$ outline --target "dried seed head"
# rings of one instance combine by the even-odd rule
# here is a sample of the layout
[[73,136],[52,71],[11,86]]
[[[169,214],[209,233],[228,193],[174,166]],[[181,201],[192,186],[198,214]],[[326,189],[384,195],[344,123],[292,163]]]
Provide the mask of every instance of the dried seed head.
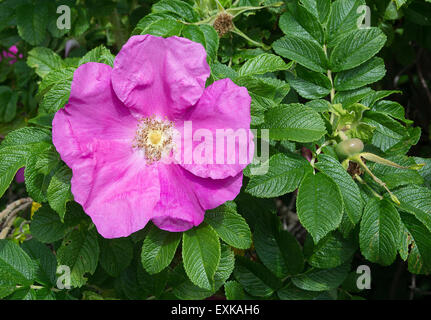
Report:
[[220,38],[221,37],[234,29],[233,20],[233,16],[228,13],[224,12],[220,12],[222,13],[219,13],[215,20],[213,24],[214,29],[216,30]]

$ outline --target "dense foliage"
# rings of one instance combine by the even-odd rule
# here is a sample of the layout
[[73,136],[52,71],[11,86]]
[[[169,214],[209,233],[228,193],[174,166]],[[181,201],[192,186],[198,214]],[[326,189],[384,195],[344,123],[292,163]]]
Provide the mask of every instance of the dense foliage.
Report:
[[[431,2],[424,0],[289,0],[189,0],[117,0],[107,1],[83,0],[2,0],[0,5],[0,130],[2,141],[0,147],[0,226],[0,299],[202,299],[214,296],[230,299],[307,299],[422,298],[430,288],[431,258],[431,164],[430,156],[431,80]],[[252,126],[258,133],[257,159],[269,143],[268,171],[263,174],[253,174],[263,163],[250,164],[244,171],[243,189],[236,199],[208,212],[202,224],[183,233],[166,232],[151,225],[127,238],[105,239],[98,234],[90,219],[73,199],[70,183],[72,172],[61,160],[52,142],[51,124],[54,114],[68,102],[74,70],[86,62],[98,62],[113,65],[115,55],[130,36],[138,34],[184,37],[204,45],[212,72],[207,84],[226,77],[247,88],[251,97]],[[67,5],[71,11],[71,29],[58,29],[59,5]],[[371,269],[371,289],[357,287],[357,279],[365,275],[356,268],[365,265]],[[70,268],[70,288],[58,287],[58,281],[65,275],[63,265]],[[24,167],[25,185],[14,181],[17,171]],[[19,53],[6,54],[16,44]]]

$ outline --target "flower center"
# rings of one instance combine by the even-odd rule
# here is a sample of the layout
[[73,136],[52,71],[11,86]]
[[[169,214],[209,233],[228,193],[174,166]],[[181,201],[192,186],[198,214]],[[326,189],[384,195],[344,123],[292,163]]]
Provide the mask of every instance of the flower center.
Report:
[[160,120],[153,117],[143,118],[139,121],[135,138],[133,142],[133,147],[143,151],[145,153],[145,157],[148,163],[152,163],[160,160],[163,156],[167,156],[173,148],[173,122],[166,120]]
[[151,131],[149,135],[150,142],[154,145],[156,145],[161,141],[162,137],[162,133],[158,131]]

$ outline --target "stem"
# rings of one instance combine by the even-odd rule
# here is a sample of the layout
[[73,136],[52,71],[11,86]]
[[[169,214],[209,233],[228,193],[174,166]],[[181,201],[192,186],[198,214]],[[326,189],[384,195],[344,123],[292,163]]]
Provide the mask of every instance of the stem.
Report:
[[215,0],[218,8],[220,12],[221,11],[225,11],[224,7],[222,5],[219,1],[220,0]]
[[19,212],[26,209],[32,203],[32,199],[30,198],[24,198],[16,201],[7,206],[7,208],[0,213],[0,221],[5,218],[6,218],[6,220],[4,224],[0,233],[0,239],[5,239],[7,236],[9,232],[12,227],[14,221]]
[[[31,285],[30,288],[36,290],[45,289],[46,287],[35,285]],[[60,292],[61,290],[55,288],[51,288],[49,289],[55,292]],[[18,289],[23,287],[24,286],[17,285],[16,288]]]
[[269,50],[271,48],[266,45],[262,43],[255,41],[254,40],[250,38],[235,26],[232,32],[242,37],[251,43],[257,46],[261,47],[265,50]]
[[310,165],[314,168],[315,161],[317,157],[321,152],[324,147],[327,146],[333,142],[331,141],[327,141],[324,143],[317,149],[310,162]]
[[392,193],[384,182],[374,175],[371,171],[365,164],[361,158],[360,155],[356,155],[349,159],[357,163],[371,176],[373,180],[385,189],[389,194],[393,202],[394,202],[398,205],[400,205],[400,203],[397,197]]
[[[330,96],[331,104],[333,104],[335,95],[335,90],[333,82],[332,73],[332,72],[329,68],[327,71],[327,75],[330,81],[331,85],[331,89]],[[323,45],[323,49],[326,56],[327,57],[328,57],[327,50],[327,46],[325,45],[327,44]]]
[[233,8],[233,6],[225,11],[233,15],[234,18],[243,13],[247,11],[255,11],[260,10],[265,8],[278,7],[282,6],[285,3],[281,2],[276,3],[272,4],[257,7],[253,6],[245,6]]
[[355,174],[354,178],[360,183],[366,186],[373,194],[375,196],[381,200],[383,200],[383,197],[379,194],[366,183],[358,174]]
[[7,217],[10,213],[23,204],[29,203],[33,202],[31,198],[21,198],[23,199],[19,199],[11,203],[1,212],[0,213],[0,221]]

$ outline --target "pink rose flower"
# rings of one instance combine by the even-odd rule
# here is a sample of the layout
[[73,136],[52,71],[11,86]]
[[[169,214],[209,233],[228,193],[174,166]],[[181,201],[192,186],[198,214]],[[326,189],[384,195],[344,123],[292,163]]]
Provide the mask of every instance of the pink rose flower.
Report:
[[24,57],[23,56],[22,54],[17,54],[18,52],[18,48],[14,45],[7,50],[3,50],[2,54],[0,56],[0,62],[4,56],[4,58],[10,58],[9,63],[9,64],[13,64],[17,62],[17,56],[20,58]]
[[[235,198],[240,191],[243,176],[242,171],[250,161],[254,152],[253,136],[250,131],[250,96],[245,88],[237,86],[229,79],[222,79],[205,88],[205,83],[210,73],[203,46],[184,38],[172,37],[166,39],[149,35],[132,36],[118,54],[112,67],[99,63],[86,63],[75,71],[69,100],[65,107],[57,112],[53,121],[53,142],[65,163],[72,169],[73,175],[71,183],[74,198],[91,218],[100,234],[106,238],[124,237],[143,228],[150,220],[161,229],[174,232],[184,231],[200,224],[203,220],[205,212]],[[222,156],[218,151],[206,158],[206,162],[187,161],[199,145],[200,141],[188,139],[203,132],[210,133],[215,137],[217,129],[246,130],[249,134],[248,138],[234,140],[234,147],[239,150],[245,148],[249,152],[246,161],[240,161],[239,156],[228,152],[227,147],[223,145]],[[173,154],[181,155],[171,162]]]

